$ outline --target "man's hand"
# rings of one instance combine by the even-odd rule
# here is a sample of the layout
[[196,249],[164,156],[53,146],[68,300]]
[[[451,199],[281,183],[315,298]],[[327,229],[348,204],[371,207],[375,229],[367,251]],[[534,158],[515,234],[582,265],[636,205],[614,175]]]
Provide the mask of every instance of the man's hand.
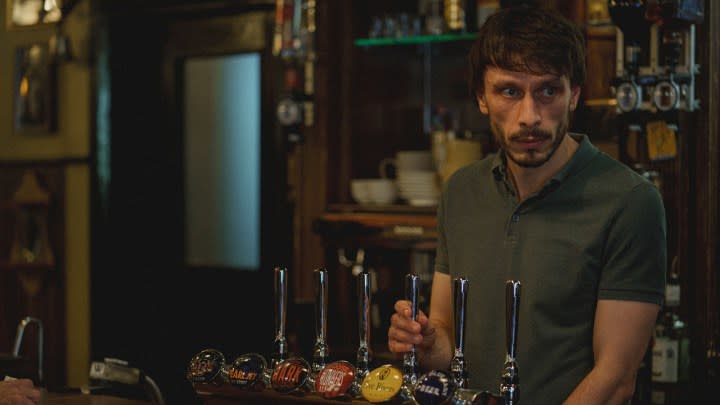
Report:
[[18,379],[14,380],[0,381],[0,405],[36,405],[40,403],[41,393],[39,389],[35,387],[32,381],[28,379]]
[[388,348],[393,353],[404,353],[410,351],[414,345],[419,352],[425,351],[431,348],[435,341],[435,329],[429,326],[428,318],[422,311],[418,310],[417,317],[417,321],[413,321],[411,317],[411,305],[409,301],[403,300],[398,300],[394,306],[395,312],[392,316],[388,333]]

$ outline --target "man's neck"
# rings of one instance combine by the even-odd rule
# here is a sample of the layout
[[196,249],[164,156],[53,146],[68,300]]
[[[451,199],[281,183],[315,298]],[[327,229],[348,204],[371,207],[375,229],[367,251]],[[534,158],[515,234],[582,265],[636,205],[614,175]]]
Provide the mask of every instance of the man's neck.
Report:
[[508,158],[507,163],[508,169],[518,194],[520,201],[524,201],[527,197],[539,191],[547,182],[551,178],[561,170],[567,163],[579,147],[579,143],[568,134],[566,133],[559,147],[548,161],[538,167],[529,168],[520,166]]

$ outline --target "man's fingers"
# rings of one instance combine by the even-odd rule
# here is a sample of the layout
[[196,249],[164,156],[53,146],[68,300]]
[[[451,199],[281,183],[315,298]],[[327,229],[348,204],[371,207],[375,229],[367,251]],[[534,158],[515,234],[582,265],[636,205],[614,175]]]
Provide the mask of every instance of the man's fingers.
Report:
[[391,316],[391,327],[393,327],[404,330],[411,333],[420,333],[421,329],[422,329],[421,324],[412,320],[409,318],[396,313]]
[[389,349],[391,353],[403,353],[408,352],[412,349],[413,345],[411,344],[404,343],[390,340],[388,343],[388,349]]
[[399,300],[395,302],[394,308],[395,312],[403,315],[404,316],[409,318],[411,315],[411,309],[410,302],[406,300]]

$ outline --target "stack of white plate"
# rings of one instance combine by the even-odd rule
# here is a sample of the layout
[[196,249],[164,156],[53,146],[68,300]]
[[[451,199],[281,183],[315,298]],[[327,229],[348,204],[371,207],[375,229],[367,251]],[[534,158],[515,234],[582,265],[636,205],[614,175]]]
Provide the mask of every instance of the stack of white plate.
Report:
[[438,177],[436,171],[432,170],[403,170],[401,169],[397,171],[397,177],[396,181],[399,191],[400,196],[407,201],[410,205],[417,206],[432,206],[437,204],[440,193],[440,189],[438,183]]

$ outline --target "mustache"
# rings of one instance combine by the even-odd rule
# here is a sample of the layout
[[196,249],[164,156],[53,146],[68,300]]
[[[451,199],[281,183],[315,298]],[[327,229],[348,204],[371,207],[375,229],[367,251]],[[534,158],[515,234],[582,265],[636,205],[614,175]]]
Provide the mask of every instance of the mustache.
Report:
[[552,133],[548,131],[543,130],[539,128],[533,128],[531,129],[523,129],[519,131],[512,133],[509,137],[510,141],[515,141],[527,138],[544,139],[548,139],[552,138]]

